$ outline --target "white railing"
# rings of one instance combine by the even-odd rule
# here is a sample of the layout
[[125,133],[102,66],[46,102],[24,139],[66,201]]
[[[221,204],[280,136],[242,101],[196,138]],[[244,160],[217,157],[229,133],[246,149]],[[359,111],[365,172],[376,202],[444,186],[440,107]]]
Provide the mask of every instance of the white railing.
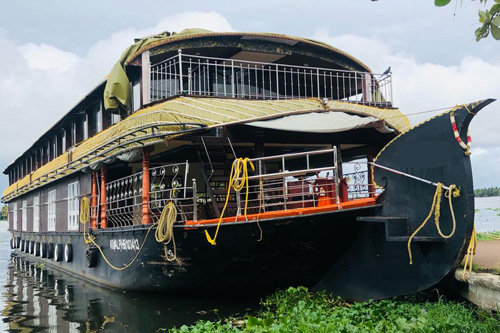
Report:
[[[337,150],[336,147],[329,149],[256,158],[251,160],[256,170],[248,177],[249,183],[249,193],[247,213],[262,213],[267,211],[284,210],[332,205],[340,206],[339,178],[338,171]],[[236,216],[242,215],[245,202],[246,191],[244,190],[236,196],[237,208]]]
[[312,97],[346,101],[356,103],[383,106],[392,106],[392,78],[391,73],[378,74],[356,71],[348,71],[333,69],[258,62],[188,55],[179,51],[178,55],[152,65],[150,69],[150,101],[152,102],[181,94],[222,97],[258,99],[285,99],[308,98]]

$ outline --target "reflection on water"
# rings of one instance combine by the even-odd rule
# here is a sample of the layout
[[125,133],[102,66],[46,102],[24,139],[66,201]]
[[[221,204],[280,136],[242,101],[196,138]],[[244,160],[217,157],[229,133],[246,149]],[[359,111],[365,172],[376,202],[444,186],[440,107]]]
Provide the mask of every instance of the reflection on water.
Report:
[[246,310],[245,305],[255,305],[255,300],[220,298],[215,299],[207,297],[202,299],[192,297],[168,297],[164,295],[128,293],[101,288],[71,276],[30,261],[24,257],[13,255],[7,273],[7,282],[3,289],[4,304],[2,315],[6,330],[17,331],[79,332],[85,331],[136,332],[153,332],[160,328],[166,328],[192,323],[200,319],[216,319],[220,316],[229,316],[239,312],[243,315]]
[[212,320],[233,315],[242,315],[256,307],[258,300],[257,296],[249,297],[217,295],[201,297],[197,295],[170,296],[155,294],[147,294],[124,292],[102,288],[65,273],[50,268],[23,256],[11,255],[9,242],[10,236],[5,223],[0,223],[0,282],[2,287],[1,298],[2,298],[0,332],[90,332],[94,331],[115,332],[154,332],[160,328],[167,328],[189,324],[201,319]]

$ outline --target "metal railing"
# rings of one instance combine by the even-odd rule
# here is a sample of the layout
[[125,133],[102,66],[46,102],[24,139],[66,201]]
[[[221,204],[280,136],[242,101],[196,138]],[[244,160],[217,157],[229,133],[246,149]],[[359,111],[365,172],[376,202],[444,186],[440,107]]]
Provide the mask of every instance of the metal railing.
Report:
[[[249,193],[247,213],[260,213],[268,211],[284,210],[331,205],[336,205],[340,208],[340,201],[337,150],[335,146],[333,149],[329,149],[256,158],[250,160],[255,166],[254,174],[249,176]],[[244,203],[246,192],[242,191],[239,195],[236,195],[237,209],[236,216],[243,214]],[[316,157],[314,164],[311,157]]]
[[[192,207],[196,207],[196,182],[193,180],[192,186],[188,186],[189,162],[184,163],[170,164],[152,168],[149,170],[150,176],[149,207],[150,215],[152,222],[156,222],[160,216],[164,207],[171,201],[175,204],[178,211],[177,221],[193,220],[197,220],[197,211]],[[142,190],[143,171],[106,183],[106,214],[109,227],[121,227],[133,225],[138,225],[142,223]]]
[[371,105],[386,106],[392,106],[392,73],[377,74],[365,72],[280,64],[258,62],[208,57],[184,54],[180,51],[177,55],[150,66],[150,98],[151,102],[182,94],[207,96],[273,100],[317,97]]

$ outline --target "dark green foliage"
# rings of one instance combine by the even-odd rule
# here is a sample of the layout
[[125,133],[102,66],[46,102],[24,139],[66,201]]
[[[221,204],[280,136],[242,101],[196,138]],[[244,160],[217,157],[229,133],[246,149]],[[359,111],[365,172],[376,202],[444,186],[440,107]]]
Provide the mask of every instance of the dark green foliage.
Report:
[[[481,26],[475,30],[476,42],[491,35],[495,40],[500,40],[500,0],[493,0],[489,2],[493,4],[490,9],[480,10],[478,11],[479,17],[479,22]],[[452,0],[435,0],[435,6],[442,7],[448,5]],[[488,0],[480,0],[479,3],[486,5]]]
[[491,188],[486,188],[478,189],[474,190],[474,192],[475,196],[479,197],[483,197],[500,196],[500,187],[489,187]]
[[500,332],[500,316],[480,313],[467,305],[455,302],[448,302],[440,299],[436,302],[418,300],[416,297],[390,300],[361,302],[352,304],[348,304],[323,292],[312,293],[303,287],[299,287],[277,292],[262,301],[263,310],[255,316],[247,316],[242,327],[236,327],[231,320],[214,322],[201,321],[192,326],[183,326],[178,329],[172,329],[171,332],[237,332],[241,331],[250,332]]
[[8,213],[7,212],[7,206],[5,205],[0,208],[0,220],[7,220]]

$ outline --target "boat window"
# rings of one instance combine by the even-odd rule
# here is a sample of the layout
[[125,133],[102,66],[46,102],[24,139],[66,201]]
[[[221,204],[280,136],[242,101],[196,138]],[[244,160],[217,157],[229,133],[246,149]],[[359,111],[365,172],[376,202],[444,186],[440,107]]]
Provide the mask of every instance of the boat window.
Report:
[[52,141],[52,159],[55,159],[57,156],[57,135],[55,135]]
[[88,119],[88,115],[89,114],[85,113],[85,118],[84,118],[82,126],[83,126],[83,140],[84,140],[88,139],[89,135],[88,124],[89,124]]
[[66,151],[66,139],[67,141],[66,134],[66,130],[64,129],[62,129],[62,141],[61,139],[62,148],[61,153],[67,152]]
[[97,107],[96,118],[96,132],[98,133],[102,131],[103,129],[103,116],[102,107],[100,103],[99,103]]
[[71,146],[75,145],[77,142],[77,136],[76,123],[72,123],[71,136]]
[[13,215],[13,229],[16,230],[17,230],[17,202],[14,202],[12,208],[12,213],[13,211],[12,217]]
[[47,224],[48,231],[55,231],[56,221],[56,190],[51,190],[53,191],[48,192],[48,226]]
[[38,195],[34,197],[33,206],[33,231],[35,232],[39,232],[40,214],[40,196]]
[[23,200],[22,203],[22,231],[27,231],[27,200]]
[[136,80],[138,81],[133,81],[132,86],[132,90],[133,108],[133,112],[137,111],[140,107],[140,81]]
[[79,209],[79,181],[68,184],[68,230],[78,230],[79,224],[78,225]]
[[118,114],[111,114],[111,124],[115,124],[119,122],[121,119],[120,115]]

